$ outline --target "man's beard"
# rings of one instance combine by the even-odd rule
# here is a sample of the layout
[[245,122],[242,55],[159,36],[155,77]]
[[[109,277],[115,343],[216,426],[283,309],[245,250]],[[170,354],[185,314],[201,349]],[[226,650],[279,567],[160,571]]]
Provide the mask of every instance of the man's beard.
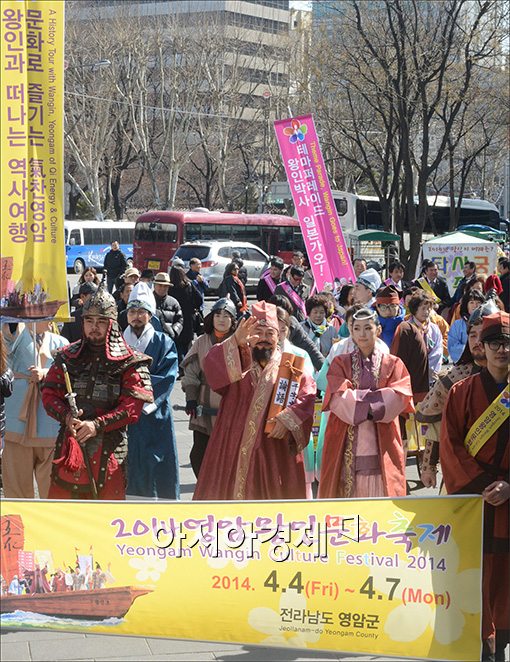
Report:
[[130,326],[133,332],[136,336],[138,339],[141,335],[145,328],[145,324],[138,324],[136,325],[130,324]]
[[471,355],[474,361],[476,362],[485,361],[486,359],[485,353],[482,349],[482,351],[475,352],[471,351]]
[[105,346],[106,342],[106,337],[100,339],[96,338],[92,338],[88,336],[84,336],[87,343],[93,347],[98,347]]
[[252,350],[252,358],[256,361],[260,363],[264,362],[268,362],[272,357],[274,352],[274,348],[260,347],[254,347]]

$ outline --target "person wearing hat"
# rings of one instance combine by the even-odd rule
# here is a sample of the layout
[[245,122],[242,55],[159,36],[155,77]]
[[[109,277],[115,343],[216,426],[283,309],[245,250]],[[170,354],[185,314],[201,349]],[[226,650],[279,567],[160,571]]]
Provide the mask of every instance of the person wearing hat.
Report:
[[88,300],[98,289],[94,282],[83,282],[79,289],[79,296],[78,301],[79,303],[73,312],[74,321],[65,323],[62,328],[61,335],[69,340],[70,343],[80,340],[82,336],[83,326],[82,320],[83,306]]
[[105,256],[103,266],[104,269],[107,273],[107,284],[108,292],[112,294],[117,279],[125,272],[128,267],[127,259],[123,252],[120,249],[119,242],[115,240],[111,242],[111,248]]
[[441,422],[448,394],[453,385],[469,376],[476,374],[486,365],[484,345],[481,340],[481,335],[483,318],[498,311],[497,305],[490,299],[485,303],[474,310],[469,317],[467,328],[467,343],[461,356],[454,365],[441,372],[436,382],[423,400],[416,407],[416,420],[419,424],[417,428],[421,442],[419,447],[424,447],[420,473],[421,479],[425,487],[436,487],[437,466],[439,459],[439,446]]
[[258,283],[256,295],[258,301],[268,301],[275,292],[277,286],[280,282],[284,265],[283,259],[276,257],[272,257],[269,263],[269,267],[263,274]]
[[305,475],[300,453],[309,442],[314,410],[316,386],[312,377],[303,372],[294,403],[280,411],[272,421],[274,426],[269,434],[265,431],[274,388],[280,368],[279,329],[276,306],[263,301],[253,304],[251,317],[241,320],[234,334],[222,342],[214,345],[204,359],[204,370],[207,381],[213,390],[222,395],[222,401],[200,470],[194,495],[194,500],[237,500],[302,499],[306,497]]
[[509,642],[510,604],[509,503],[510,496],[508,423],[510,407],[509,370],[510,348],[510,314],[498,311],[483,318],[481,336],[485,352],[486,366],[480,372],[457,383],[450,389],[441,426],[440,458],[447,494],[481,494],[484,503],[483,566],[482,595],[482,633],[483,647],[482,660],[505,660],[505,647]]
[[163,332],[165,333],[175,342],[181,333],[183,326],[183,314],[179,302],[173,297],[169,295],[169,289],[171,285],[168,273],[164,272],[160,272],[156,274],[154,281],[153,292],[156,304],[156,314],[161,324]]
[[363,498],[406,496],[405,457],[398,416],[414,412],[411,381],[408,371],[399,358],[382,352],[375,346],[379,333],[379,324],[376,311],[365,306],[353,314],[351,336],[356,348],[351,353],[338,355],[333,359],[327,374],[327,387],[322,410],[330,412],[325,435],[318,498]]
[[144,405],[139,421],[128,426],[127,486],[126,494],[151,498],[178,499],[180,495],[178,463],[175,433],[170,398],[178,371],[177,352],[174,341],[161,331],[156,330],[152,322],[156,312],[156,303],[152,292],[146,283],[138,283],[131,293],[127,308],[127,316],[128,326],[124,332],[124,339],[131,348],[152,358],[149,370],[155,401]]
[[204,333],[197,338],[184,358],[182,365],[183,373],[181,385],[185,393],[186,401],[186,413],[190,416],[189,427],[193,434],[193,445],[190,455],[190,461],[194,473],[197,478],[214,424],[221,400],[221,395],[212,390],[206,378],[204,367],[204,360],[211,347],[225,340],[235,332],[237,314],[235,306],[229,298],[222,298],[215,302],[209,313],[204,319]]
[[139,271],[136,267],[130,267],[124,272],[123,277],[124,283],[134,285],[140,280],[141,275]]
[[[137,421],[145,403],[154,401],[148,367],[150,358],[131,349],[124,340],[117,322],[117,309],[114,297],[105,290],[104,281],[83,307],[83,339],[58,352],[44,382],[41,392],[42,401],[47,414],[61,423],[55,447],[55,455],[48,498],[61,499],[73,498],[118,500],[125,498],[125,476],[123,463],[127,452],[127,426]],[[67,369],[72,390],[76,394],[77,416],[70,410],[64,376],[64,363]]]
[[376,294],[375,306],[377,311],[379,322],[381,326],[381,338],[389,348],[392,344],[396,329],[404,320],[405,311],[400,302],[402,294],[394,285],[388,285],[378,290]]
[[122,297],[122,293],[124,286],[134,286],[140,279],[140,274],[139,270],[134,267],[129,267],[125,272],[118,277],[115,283],[116,290],[114,294],[114,298],[118,301]]
[[375,303],[375,294],[381,285],[381,278],[378,272],[374,268],[369,268],[361,273],[355,284],[354,291],[354,303],[363,305],[371,308]]
[[303,322],[307,316],[305,303],[306,293],[306,289],[303,283],[305,272],[301,266],[291,266],[289,270],[287,279],[283,279],[277,286],[274,293],[276,295],[285,296],[289,301],[293,309],[293,315],[299,322]]

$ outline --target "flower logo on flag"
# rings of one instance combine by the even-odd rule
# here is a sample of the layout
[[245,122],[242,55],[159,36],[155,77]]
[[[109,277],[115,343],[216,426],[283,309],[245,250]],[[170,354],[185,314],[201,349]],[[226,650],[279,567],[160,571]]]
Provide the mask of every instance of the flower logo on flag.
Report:
[[295,144],[299,141],[304,141],[307,130],[307,125],[303,123],[302,125],[297,119],[292,119],[290,127],[284,127],[283,133],[287,136],[289,136],[289,140],[291,144]]

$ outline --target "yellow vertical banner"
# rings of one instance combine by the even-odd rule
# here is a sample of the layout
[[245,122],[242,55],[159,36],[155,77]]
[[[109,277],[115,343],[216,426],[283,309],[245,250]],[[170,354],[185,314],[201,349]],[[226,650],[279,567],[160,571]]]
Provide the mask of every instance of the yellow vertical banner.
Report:
[[38,628],[87,632],[203,640],[289,648],[397,656],[401,658],[466,661],[480,659],[482,536],[483,500],[477,496],[356,500],[265,502],[116,502],[2,501],[0,567],[4,585],[0,607],[2,628]]
[[26,321],[49,318],[63,319],[69,316],[64,235],[63,108],[64,69],[64,0],[1,0],[1,144],[2,166],[1,189],[1,237],[0,316]]

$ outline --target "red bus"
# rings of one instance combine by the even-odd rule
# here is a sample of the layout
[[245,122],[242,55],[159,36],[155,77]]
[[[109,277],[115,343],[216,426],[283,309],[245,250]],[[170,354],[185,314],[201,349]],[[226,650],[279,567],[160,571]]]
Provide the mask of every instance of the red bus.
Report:
[[256,245],[270,255],[278,255],[286,262],[290,262],[293,249],[305,252],[303,239],[298,221],[292,217],[272,214],[246,214],[239,212],[211,212],[205,209],[199,208],[190,212],[172,211],[148,211],[137,218],[135,226],[133,250],[133,263],[139,269],[153,269],[153,271],[167,271],[172,256],[182,243],[193,241],[221,240],[230,241],[249,242]]

